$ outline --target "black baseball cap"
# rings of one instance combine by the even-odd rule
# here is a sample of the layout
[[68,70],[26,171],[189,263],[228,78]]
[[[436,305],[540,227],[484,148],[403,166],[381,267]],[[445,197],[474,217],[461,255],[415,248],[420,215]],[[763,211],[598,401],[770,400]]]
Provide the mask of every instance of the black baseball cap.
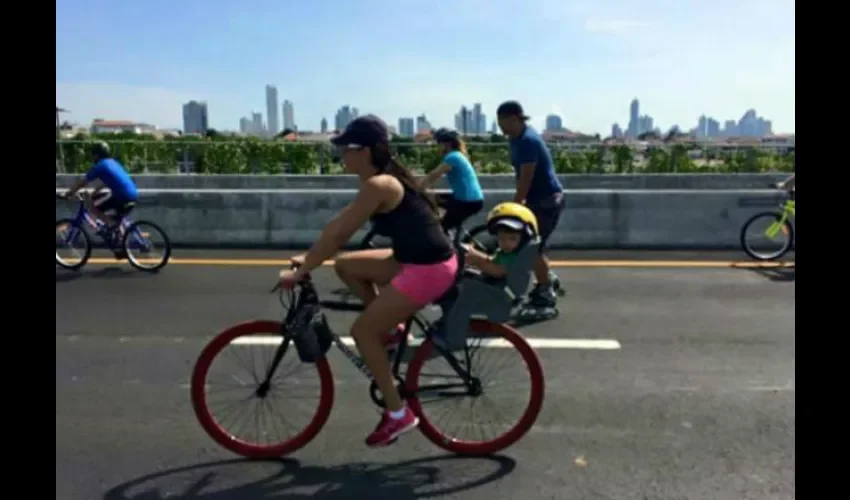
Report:
[[506,101],[499,106],[497,110],[497,116],[502,117],[517,116],[523,120],[527,120],[530,118],[525,114],[521,105],[518,101]]
[[331,143],[337,146],[350,146],[373,147],[382,143],[388,143],[390,138],[389,133],[389,129],[384,121],[374,115],[365,115],[352,120],[341,134],[331,139]]

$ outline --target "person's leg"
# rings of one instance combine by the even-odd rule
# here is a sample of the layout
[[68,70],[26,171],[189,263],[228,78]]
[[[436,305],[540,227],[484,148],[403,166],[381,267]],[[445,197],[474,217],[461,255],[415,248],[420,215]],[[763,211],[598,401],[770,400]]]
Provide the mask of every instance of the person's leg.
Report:
[[399,271],[399,264],[394,260],[391,249],[369,249],[342,253],[336,256],[334,268],[337,275],[344,284],[367,306],[377,296],[375,286],[383,286],[389,283]]
[[[393,258],[391,249],[369,249],[342,253],[335,257],[335,263],[334,268],[337,275],[347,288],[367,306],[373,302],[378,295],[377,288],[387,285],[399,273],[400,267],[397,261]],[[382,338],[385,349],[393,350],[402,340],[404,331],[404,323],[396,323],[384,331]]]
[[[469,202],[456,200],[449,204],[445,214],[442,219],[441,223],[444,231],[448,234],[449,230],[455,230],[459,228],[471,217],[479,212],[483,207],[483,201],[475,202]],[[469,230],[468,226],[465,230]]]
[[86,207],[89,211],[94,219],[99,220],[111,228],[114,224],[112,218],[106,215],[106,211],[114,209],[115,200],[112,196],[112,192],[100,191],[86,198]]
[[351,334],[363,360],[373,375],[377,386],[384,398],[387,410],[376,429],[367,437],[366,442],[369,446],[388,445],[401,434],[413,428],[418,424],[418,420],[404,404],[397,390],[391,372],[391,366],[382,339],[383,333],[391,329],[400,322],[404,322],[422,307],[391,286],[382,287],[381,292],[358,318],[352,326]]
[[554,307],[556,300],[555,292],[552,285],[557,278],[552,271],[546,254],[549,240],[559,221],[563,207],[562,194],[552,199],[536,205],[530,205],[529,207],[537,218],[541,241],[539,249],[540,255],[534,266],[534,273],[537,284],[530,294],[531,302],[543,307]]
[[367,438],[367,445],[376,446],[389,444],[401,434],[413,428],[419,423],[413,412],[406,407],[397,391],[390,369],[390,364],[381,345],[380,334],[399,322],[404,322],[418,311],[444,294],[455,282],[458,263],[456,255],[444,262],[432,265],[405,265],[389,285],[381,289],[381,293],[372,301],[362,315],[356,320],[351,333],[366,364],[374,376],[378,387],[384,397],[387,409],[378,426]]

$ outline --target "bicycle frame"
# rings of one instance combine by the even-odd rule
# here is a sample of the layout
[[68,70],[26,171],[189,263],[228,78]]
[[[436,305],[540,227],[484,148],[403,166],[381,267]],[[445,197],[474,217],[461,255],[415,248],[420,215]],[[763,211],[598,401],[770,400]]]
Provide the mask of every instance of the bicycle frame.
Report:
[[789,217],[795,217],[795,199],[790,199],[780,206],[782,211],[778,220],[774,222],[766,229],[765,234],[772,239],[784,226]]
[[[317,305],[321,308],[332,310],[363,310],[363,306],[336,303],[331,301],[323,301],[319,299],[315,287],[309,277],[298,285],[300,291],[291,293],[294,298],[282,323],[284,331],[281,332],[283,340],[277,349],[264,381],[256,392],[261,396],[269,389],[274,373],[287,352],[292,341],[292,336],[287,327],[301,310],[307,305]],[[404,400],[414,394],[406,388],[400,376],[400,366],[408,346],[408,335],[414,322],[420,327],[428,340],[433,324],[416,314],[405,322],[401,341],[396,349],[391,365],[391,373],[398,383],[397,389]],[[463,382],[454,384],[435,384],[417,388],[415,393],[463,387],[469,391],[476,392],[480,390],[480,382],[468,372],[450,352],[435,343],[434,347],[453,369]],[[376,388],[374,376],[362,358],[343,342],[340,336],[329,329],[333,344],[372,384],[372,389]],[[464,350],[466,367],[470,365],[471,356],[468,345]],[[370,391],[374,402],[381,407],[383,403],[375,396],[374,391]],[[282,304],[284,290],[280,290]]]
[[[313,306],[333,310],[363,311],[364,305],[321,301],[309,274],[297,286],[299,290],[290,292],[293,298],[283,320],[281,333],[283,340],[277,349],[264,381],[256,391],[260,397],[270,389],[272,377],[287,351],[292,340],[292,332],[287,330],[303,307]],[[396,350],[391,366],[391,374],[395,378],[400,396],[405,399],[412,394],[406,388],[399,374],[400,366],[408,345],[408,338],[412,324],[416,323],[424,333],[426,340],[431,338],[434,325],[423,318],[417,313],[406,320],[402,333],[402,338]],[[464,387],[475,395],[481,392],[481,381],[469,373],[450,352],[433,342],[434,349],[443,356],[459,377],[463,380],[463,384],[437,384],[419,388],[416,393],[423,391]],[[343,343],[341,337],[331,330],[328,325],[328,331],[333,343],[345,356],[372,384],[370,392],[373,400],[379,407],[383,403],[376,398],[374,391],[376,387],[374,376],[368,368],[363,358]],[[458,273],[454,285],[464,278],[465,262],[464,252],[458,252]],[[457,229],[453,242],[456,249],[461,249],[462,236],[465,232],[461,224]],[[470,348],[467,344],[464,349],[466,367],[470,365],[471,359]],[[281,304],[285,306],[283,298],[284,291],[277,283],[271,292],[279,291]]]
[[[82,231],[83,226],[87,224],[92,228],[111,249],[115,249],[118,242],[114,239],[115,233],[114,229],[109,231],[109,240],[99,232],[101,228],[97,225],[99,220],[94,217],[85,205],[83,197],[77,194],[78,204],[78,208],[76,214],[73,218],[73,225],[67,236],[65,243],[69,243],[77,237],[76,231]],[[117,215],[119,223],[126,231],[133,222],[126,216]],[[139,237],[144,235],[134,234],[134,237],[140,239]]]

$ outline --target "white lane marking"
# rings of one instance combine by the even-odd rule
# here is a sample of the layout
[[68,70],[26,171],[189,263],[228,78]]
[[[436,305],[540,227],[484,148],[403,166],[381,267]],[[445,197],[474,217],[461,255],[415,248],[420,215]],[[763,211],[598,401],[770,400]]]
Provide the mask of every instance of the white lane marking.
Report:
[[[615,339],[574,339],[552,338],[525,338],[531,347],[543,349],[577,349],[600,350],[617,350],[622,348],[621,344]],[[279,345],[283,337],[275,336],[252,336],[234,339],[231,345]],[[514,347],[511,343],[503,339],[483,339],[479,345],[492,348],[505,348]],[[354,338],[348,336],[342,336],[341,341],[348,346],[355,346]],[[411,345],[416,346],[422,343],[423,339],[412,339]]]
[[773,386],[757,386],[747,385],[739,387],[724,387],[720,388],[712,386],[684,386],[672,387],[665,389],[658,389],[658,392],[681,392],[688,393],[707,392],[719,394],[725,393],[748,392],[772,392],[776,393],[785,392],[796,392],[795,385]]

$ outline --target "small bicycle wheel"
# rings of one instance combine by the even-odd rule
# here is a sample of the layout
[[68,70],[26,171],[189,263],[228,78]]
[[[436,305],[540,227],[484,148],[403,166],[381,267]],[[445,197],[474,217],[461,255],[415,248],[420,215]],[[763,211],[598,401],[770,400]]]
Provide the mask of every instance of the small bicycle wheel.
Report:
[[[452,353],[434,353],[436,347],[429,338],[417,349],[409,365],[405,383],[409,406],[420,419],[419,429],[432,443],[445,450],[458,454],[487,455],[501,451],[521,439],[533,426],[542,408],[545,389],[543,369],[536,353],[517,331],[507,325],[472,319],[466,348]],[[484,351],[497,355],[516,355],[514,361],[487,362],[485,368],[499,367],[516,369],[519,376],[526,379],[527,389],[521,389],[512,384],[505,384],[507,379],[475,368],[473,358]],[[465,438],[445,430],[450,413],[445,409],[434,409],[434,403],[444,398],[448,399],[448,409],[458,409],[463,405],[471,407],[470,414],[459,418],[458,425],[461,429],[476,425],[475,419],[482,416],[490,420],[471,432],[474,438]],[[467,386],[445,356],[452,356],[463,369],[468,370],[473,379],[472,387]],[[508,423],[497,423],[492,420],[506,414],[515,409],[518,416]],[[440,362],[446,367],[440,370],[430,367],[423,371],[423,364],[427,362]],[[505,393],[494,397],[492,403],[488,398],[502,388]],[[487,431],[493,431],[495,436],[483,437]],[[439,429],[432,419],[440,418]]]
[[[157,271],[167,264],[171,255],[171,243],[167,235],[159,226],[152,222],[143,220],[132,222],[126,229],[122,243],[123,248],[126,253],[129,263],[135,268],[142,271],[153,272]],[[155,247],[162,246],[161,257],[151,257],[156,254]],[[134,255],[135,251],[139,251],[139,256]],[[157,241],[162,242],[157,245]]]
[[751,217],[742,227],[740,234],[740,243],[745,253],[755,260],[764,261],[769,261],[781,258],[785,254],[792,248],[794,241],[794,229],[791,223],[787,219],[781,224],[781,214],[774,212],[762,212]]
[[[235,325],[218,334],[202,351],[193,369],[191,380],[191,399],[195,414],[205,432],[220,445],[232,452],[245,457],[257,459],[280,457],[296,451],[310,442],[320,431],[328,420],[334,399],[333,379],[328,360],[324,358],[313,364],[302,363],[293,348],[287,349],[271,381],[268,392],[262,396],[256,393],[269,370],[276,352],[283,340],[280,322],[257,320]],[[233,359],[240,365],[252,364],[247,373],[237,374],[231,372],[214,377],[209,374],[222,360],[223,349],[234,347]],[[299,410],[307,411],[304,423],[283,424],[283,430],[292,429],[295,435],[283,436],[280,425],[271,430],[261,430],[261,425],[269,425],[272,420],[293,417]],[[229,411],[230,416],[245,415],[246,410],[255,409],[263,415],[248,415],[243,424],[232,429],[225,427],[232,418],[214,416],[213,409]],[[233,396],[230,403],[223,403],[210,389],[214,385],[222,385],[222,396]],[[255,438],[247,438],[240,433],[246,428],[256,428]],[[289,397],[280,394],[282,384],[288,386]],[[265,443],[258,442],[273,433],[274,437]],[[265,366],[257,367],[256,361],[263,361]],[[315,401],[310,403],[310,392]]]
[[[65,269],[74,270],[82,268],[90,258],[92,250],[92,244],[88,233],[71,218],[56,220],[56,264]],[[65,251],[61,251],[68,247],[72,248],[69,253],[73,256],[68,259],[59,255]]]

